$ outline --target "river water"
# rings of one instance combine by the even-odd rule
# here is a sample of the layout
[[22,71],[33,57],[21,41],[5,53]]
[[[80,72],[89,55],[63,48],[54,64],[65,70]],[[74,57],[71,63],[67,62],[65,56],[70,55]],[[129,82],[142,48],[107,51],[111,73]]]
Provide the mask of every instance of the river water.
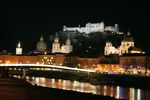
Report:
[[[150,100],[150,90],[145,90],[132,88],[128,88],[119,86],[101,85],[98,85],[96,86],[86,82],[73,81],[60,79],[49,78],[39,77],[26,76],[26,80],[33,85],[37,84],[39,86],[54,88],[62,89],[67,90],[77,91],[80,92],[91,93],[99,95],[108,96],[114,97],[118,99],[122,99],[137,100]],[[21,76],[18,76],[14,75],[14,77],[19,78],[21,78]]]

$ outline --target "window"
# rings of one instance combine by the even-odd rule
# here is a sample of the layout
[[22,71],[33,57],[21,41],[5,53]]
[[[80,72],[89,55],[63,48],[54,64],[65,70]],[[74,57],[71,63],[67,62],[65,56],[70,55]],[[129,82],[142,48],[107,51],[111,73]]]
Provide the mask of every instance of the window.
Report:
[[127,46],[129,46],[129,43],[127,43]]

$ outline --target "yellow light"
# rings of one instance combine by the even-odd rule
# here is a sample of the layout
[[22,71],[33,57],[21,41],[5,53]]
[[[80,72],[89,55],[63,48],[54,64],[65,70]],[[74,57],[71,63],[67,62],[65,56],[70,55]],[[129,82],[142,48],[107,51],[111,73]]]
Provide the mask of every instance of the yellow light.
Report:
[[47,57],[44,57],[44,59],[47,59]]

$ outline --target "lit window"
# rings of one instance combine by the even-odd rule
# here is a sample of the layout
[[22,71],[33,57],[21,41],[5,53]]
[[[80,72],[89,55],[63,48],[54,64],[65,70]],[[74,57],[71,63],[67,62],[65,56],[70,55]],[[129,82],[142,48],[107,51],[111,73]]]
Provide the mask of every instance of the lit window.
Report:
[[47,57],[44,57],[44,59],[47,59]]

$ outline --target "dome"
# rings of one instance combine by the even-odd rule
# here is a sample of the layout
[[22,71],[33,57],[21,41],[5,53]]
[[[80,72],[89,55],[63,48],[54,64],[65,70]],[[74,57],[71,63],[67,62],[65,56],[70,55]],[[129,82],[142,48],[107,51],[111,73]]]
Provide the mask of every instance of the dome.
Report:
[[126,37],[122,40],[125,41],[130,42],[134,42],[134,39],[131,37]]
[[47,49],[47,45],[44,41],[43,37],[41,36],[40,40],[37,44],[37,50],[40,51],[45,51]]
[[40,41],[37,43],[37,47],[40,47],[38,46],[42,47],[46,47],[47,46],[45,42],[44,41]]
[[129,31],[127,35],[123,40],[124,41],[131,42],[135,42],[134,41],[133,37],[131,37]]

